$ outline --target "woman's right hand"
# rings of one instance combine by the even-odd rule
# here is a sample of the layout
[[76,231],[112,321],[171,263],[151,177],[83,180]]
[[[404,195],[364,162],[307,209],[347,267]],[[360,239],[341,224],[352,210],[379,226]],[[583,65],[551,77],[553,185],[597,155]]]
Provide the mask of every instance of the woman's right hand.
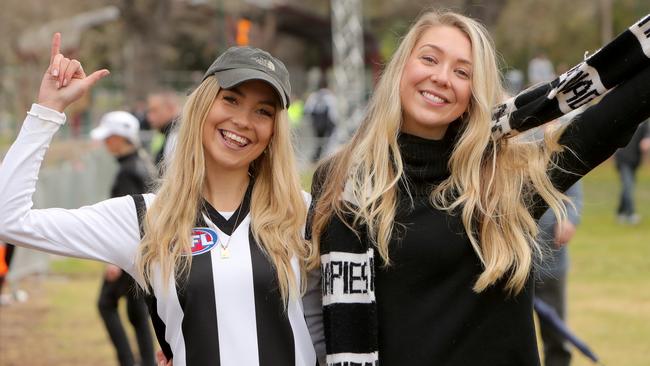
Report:
[[109,74],[108,70],[104,69],[96,71],[90,75],[86,76],[82,66],[78,60],[66,58],[60,52],[61,37],[60,33],[54,33],[52,40],[50,64],[43,77],[40,88],[37,103],[44,106],[55,110],[61,112],[69,105],[80,98],[98,81]]
[[115,282],[122,274],[122,270],[117,266],[110,264],[108,264],[105,271],[105,279],[110,282]]
[[162,350],[160,350],[156,352],[156,358],[157,366],[173,366],[173,359],[167,360]]

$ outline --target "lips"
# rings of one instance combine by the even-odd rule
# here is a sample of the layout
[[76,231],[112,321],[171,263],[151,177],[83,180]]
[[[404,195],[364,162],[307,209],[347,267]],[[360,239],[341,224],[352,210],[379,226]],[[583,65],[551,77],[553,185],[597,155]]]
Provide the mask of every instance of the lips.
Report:
[[444,97],[438,94],[432,92],[426,91],[421,91],[420,94],[427,100],[435,104],[440,104],[449,103],[449,101]]
[[238,147],[243,147],[247,146],[250,142],[251,141],[247,138],[242,136],[226,130],[219,130],[222,136],[226,142],[234,145]]

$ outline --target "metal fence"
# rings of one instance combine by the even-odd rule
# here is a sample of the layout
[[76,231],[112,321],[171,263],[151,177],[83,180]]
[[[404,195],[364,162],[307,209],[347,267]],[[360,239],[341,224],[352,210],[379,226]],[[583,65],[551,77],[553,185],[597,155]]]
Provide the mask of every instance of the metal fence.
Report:
[[[75,208],[94,203],[107,198],[112,180],[117,168],[113,158],[100,149],[90,151],[77,159],[65,161],[59,165],[42,169],[39,175],[36,191],[33,198],[34,202],[34,208],[49,208],[53,207],[68,208]],[[50,255],[42,252],[18,247],[15,252],[10,271],[7,276],[8,282],[14,291],[18,281],[28,275],[35,274],[43,274],[47,272],[49,267]]]

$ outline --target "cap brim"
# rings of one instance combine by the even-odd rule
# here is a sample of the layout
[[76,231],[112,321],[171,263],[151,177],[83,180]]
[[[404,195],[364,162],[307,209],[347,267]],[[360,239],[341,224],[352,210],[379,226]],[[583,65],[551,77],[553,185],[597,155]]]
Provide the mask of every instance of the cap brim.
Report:
[[122,133],[103,127],[105,126],[100,126],[90,131],[90,135],[91,139],[99,141],[103,141],[112,136],[118,136],[122,137],[128,141],[135,146],[140,146],[140,140],[138,136],[134,136],[126,135]]
[[102,126],[100,126],[90,131],[90,137],[94,140],[103,140],[110,136],[110,131]]
[[284,109],[288,108],[288,97],[280,84],[271,76],[261,71],[254,69],[237,68],[235,69],[231,69],[219,71],[213,74],[216,76],[220,86],[221,87],[226,89],[234,87],[246,81],[255,80],[261,80],[266,82],[273,87],[280,98],[280,100]]

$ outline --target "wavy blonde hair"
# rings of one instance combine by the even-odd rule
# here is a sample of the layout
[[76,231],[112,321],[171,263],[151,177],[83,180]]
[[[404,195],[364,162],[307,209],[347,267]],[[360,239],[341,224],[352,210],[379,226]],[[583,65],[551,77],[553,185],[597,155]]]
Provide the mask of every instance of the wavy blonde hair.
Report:
[[[144,235],[136,261],[138,271],[147,284],[151,283],[158,270],[164,280],[173,275],[177,281],[187,275],[191,266],[191,246],[190,233],[202,208],[201,203],[205,180],[205,161],[202,134],[204,123],[220,88],[216,77],[209,77],[189,97],[182,112],[175,152],[157,191],[157,198],[148,209],[144,222]],[[299,261],[301,278],[305,278],[304,262],[308,248],[302,234],[306,217],[307,208],[303,197],[295,164],[286,109],[276,112],[273,135],[265,153],[261,154],[250,166],[254,181],[251,200],[251,230],[255,239],[268,256],[276,271],[280,291],[285,305],[290,297],[297,296],[304,287],[304,283],[299,284],[297,275],[290,262],[295,256]]]
[[[536,243],[537,225],[528,208],[537,193],[546,201],[560,219],[567,217],[563,200],[567,198],[554,188],[547,174],[552,154],[560,150],[557,140],[559,133],[548,139],[543,146],[532,144],[514,144],[505,139],[494,140],[490,133],[492,108],[502,99],[503,91],[493,43],[484,27],[475,20],[456,13],[431,11],[422,15],[405,36],[382,74],[361,125],[349,143],[339,152],[322,165],[324,179],[315,209],[312,230],[314,252],[319,245],[319,238],[332,216],[336,215],[356,232],[363,227],[387,266],[391,264],[388,247],[393,233],[399,183],[404,171],[400,151],[397,140],[403,120],[401,102],[398,88],[406,62],[424,32],[434,26],[449,26],[457,28],[467,36],[472,46],[472,95],[468,109],[462,116],[460,131],[448,164],[451,175],[430,194],[431,203],[439,209],[460,214],[468,237],[484,268],[474,287],[475,292],[481,292],[506,276],[505,290],[516,293],[524,287],[539,248]],[[318,262],[318,253],[311,253],[310,264],[313,268]],[[340,199],[344,189],[349,200]],[[352,217],[352,222],[346,221],[345,216]]]

